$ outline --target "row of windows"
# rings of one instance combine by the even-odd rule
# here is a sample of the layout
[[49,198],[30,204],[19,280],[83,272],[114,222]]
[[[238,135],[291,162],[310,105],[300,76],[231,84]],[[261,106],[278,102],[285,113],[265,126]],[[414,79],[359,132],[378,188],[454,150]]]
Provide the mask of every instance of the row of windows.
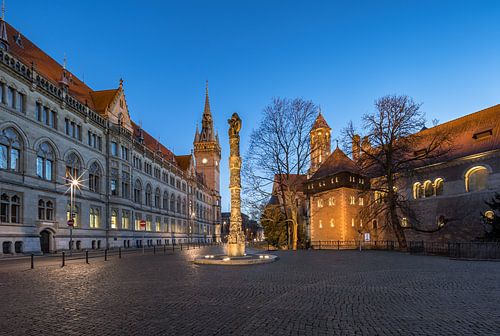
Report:
[[[363,185],[364,185],[365,181],[364,178],[358,177],[351,175],[349,177],[349,182],[353,183],[357,183]],[[339,183],[339,179],[340,180],[338,176],[334,177],[333,176],[330,180],[330,184],[334,184]],[[319,181],[318,183],[318,187],[324,187],[326,186],[326,182],[324,181]],[[314,187],[314,183],[310,183],[307,187],[309,189],[313,189]]]
[[[329,197],[328,200],[328,206],[333,206],[336,204],[336,200],[335,197]],[[324,201],[322,198],[318,198],[317,201],[317,208],[323,208],[324,206]],[[349,196],[349,204],[352,205],[356,205],[356,197],[354,196]],[[364,198],[360,197],[358,197],[358,205],[364,205]]]
[[[335,219],[333,218],[331,218],[329,222],[329,227],[331,228],[335,228]],[[372,223],[372,227],[373,229],[377,229],[378,227],[377,221],[373,219]],[[318,219],[318,226],[321,230],[324,227],[323,222],[324,221],[320,219],[319,221]],[[351,226],[354,227],[356,226],[356,220],[353,218],[351,218]],[[361,219],[360,218],[358,223],[359,227],[363,227],[363,220]]]
[[[464,181],[465,187],[466,192],[471,192],[480,191],[488,188],[488,183],[489,171],[486,167],[482,166],[476,166],[469,169],[466,173],[464,177]],[[422,183],[416,181],[413,185],[413,198],[415,199],[432,197],[433,196],[439,196],[443,194],[444,186],[444,181],[442,178],[438,178],[433,181],[428,180]]]
[[26,95],[15,88],[7,85],[4,83],[0,84],[1,88],[0,92],[1,96],[1,102],[6,105],[22,113],[26,112],[25,111],[25,103]]

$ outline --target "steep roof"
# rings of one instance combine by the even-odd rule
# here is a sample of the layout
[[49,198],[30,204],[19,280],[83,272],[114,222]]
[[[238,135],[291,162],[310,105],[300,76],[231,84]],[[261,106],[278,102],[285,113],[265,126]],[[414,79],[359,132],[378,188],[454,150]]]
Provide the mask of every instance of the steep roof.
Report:
[[190,155],[181,155],[177,156],[176,154],[175,159],[178,165],[183,171],[187,171],[189,168],[191,164],[192,156]]
[[292,188],[298,191],[305,191],[305,185],[307,181],[307,175],[301,174],[276,174],[274,177],[273,190],[273,194],[275,194],[279,191],[277,189],[280,183],[285,187]]
[[109,89],[111,90],[92,91],[90,94],[92,98],[96,112],[103,114],[115,97],[119,90],[120,89]]
[[134,132],[133,133],[136,138],[141,137],[141,135],[144,140],[144,145],[155,153],[159,151],[163,156],[167,160],[175,164],[177,164],[173,153],[156,139],[147,132],[139,127],[135,122],[131,122],[133,127]]
[[[69,94],[75,98],[83,104],[86,104],[90,109],[95,109],[91,95],[92,89],[90,88],[73,74],[39,48],[17,30],[7,23],[6,22],[7,31],[7,35],[9,42],[9,52],[19,58],[19,60],[29,66],[33,64],[38,72],[51,81],[57,88],[57,84],[63,76],[63,72],[66,71],[67,75],[70,79],[68,82],[68,88]],[[20,36],[20,42],[15,42],[17,36]]]
[[341,149],[337,147],[330,155],[320,167],[313,175],[310,179],[317,179],[337,174],[343,172],[360,173],[360,169],[353,160],[348,157]]
[[317,117],[313,125],[312,130],[319,129],[317,128],[322,128],[331,129],[324,118],[321,112],[320,112]]
[[[451,144],[450,151],[444,156],[433,161],[444,161],[454,159],[471,155],[500,149],[500,105],[496,105],[464,116],[421,131],[416,134],[422,138],[422,143],[421,147],[425,149],[426,140],[431,138],[439,132],[447,133],[451,138]],[[417,151],[422,148],[416,148]]]

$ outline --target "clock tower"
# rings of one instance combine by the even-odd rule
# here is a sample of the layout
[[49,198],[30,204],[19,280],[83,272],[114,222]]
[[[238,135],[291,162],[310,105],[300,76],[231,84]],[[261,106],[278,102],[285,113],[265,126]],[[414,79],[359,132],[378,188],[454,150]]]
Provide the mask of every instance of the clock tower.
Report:
[[194,146],[194,153],[196,164],[196,171],[202,174],[207,187],[219,194],[220,194],[220,170],[221,148],[219,142],[218,136],[214,131],[213,121],[210,106],[208,90],[208,80],[206,86],[205,104],[202,119],[202,124],[201,133],[197,127],[193,144]]

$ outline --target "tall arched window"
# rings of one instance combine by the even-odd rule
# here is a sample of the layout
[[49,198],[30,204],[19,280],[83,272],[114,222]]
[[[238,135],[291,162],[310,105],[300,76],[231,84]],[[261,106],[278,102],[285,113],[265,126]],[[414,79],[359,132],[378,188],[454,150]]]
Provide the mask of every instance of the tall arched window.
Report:
[[89,190],[92,191],[96,192],[100,192],[101,174],[101,170],[97,162],[93,162],[89,169]]
[[161,196],[161,193],[159,188],[156,188],[155,193],[154,201],[154,205],[156,208],[160,208],[161,206],[160,200]]
[[145,202],[147,206],[152,206],[152,188],[150,184],[147,184],[146,189],[145,198]]
[[489,172],[487,168],[483,166],[477,166],[468,170],[465,176],[465,184],[467,192],[473,192],[483,190],[488,187],[488,180]]
[[436,196],[442,195],[443,194],[444,182],[442,178],[437,178],[434,182],[434,191]]
[[51,144],[50,146],[47,142],[43,142],[38,146],[37,153],[36,169],[38,177],[49,181],[53,180],[53,172],[55,156]]
[[424,182],[424,194],[426,198],[428,197],[432,197],[434,192],[432,182],[428,180]]
[[172,192],[170,199],[170,211],[174,212],[175,210],[175,197],[173,193]]
[[44,199],[40,199],[38,203],[38,219],[41,220],[47,220],[51,221],[53,220],[53,216],[54,210],[53,202],[50,200],[45,201]]
[[99,228],[100,224],[100,209],[96,207],[91,207],[90,210],[90,227],[93,228]]
[[413,198],[416,199],[421,198],[421,183],[419,182],[417,182],[413,184]]
[[162,208],[165,210],[168,210],[168,201],[169,203],[168,194],[166,190],[163,194]]
[[134,202],[138,204],[141,204],[142,186],[140,181],[138,180],[136,180],[134,184]]
[[80,175],[81,165],[80,159],[78,157],[75,153],[70,153],[67,158],[66,161],[66,170],[65,174],[67,183],[73,179],[77,179]]
[[182,214],[186,215],[187,213],[187,205],[185,197],[182,201]]
[[20,157],[22,145],[21,138],[17,132],[13,128],[9,127],[0,132],[0,169],[5,169],[13,171],[19,172],[21,167],[20,162]]
[[177,196],[177,198],[176,209],[177,213],[181,213],[181,200],[180,196]]

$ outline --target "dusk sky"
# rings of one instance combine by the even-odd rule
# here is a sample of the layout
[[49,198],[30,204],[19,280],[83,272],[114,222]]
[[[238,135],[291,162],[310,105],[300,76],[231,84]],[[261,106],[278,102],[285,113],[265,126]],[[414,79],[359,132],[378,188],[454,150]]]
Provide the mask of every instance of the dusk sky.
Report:
[[188,154],[191,150],[196,123],[201,121],[204,100],[205,80],[209,80],[211,105],[216,128],[219,132],[223,150],[221,185],[223,211],[229,208],[227,161],[228,157],[227,120],[234,111],[238,111],[243,121],[241,152],[245,152],[251,130],[257,126],[261,110],[274,96],[307,98],[320,105],[335,138],[348,120],[359,121],[361,114],[373,110],[373,101],[380,96],[393,93],[409,95],[422,104],[429,121],[435,118],[442,122],[497,104],[500,100],[500,1],[214,1],[6,1],[6,20],[46,52],[61,63],[66,52],[68,69],[95,90],[117,88],[120,78],[124,78],[124,88],[132,118],[177,154]]

